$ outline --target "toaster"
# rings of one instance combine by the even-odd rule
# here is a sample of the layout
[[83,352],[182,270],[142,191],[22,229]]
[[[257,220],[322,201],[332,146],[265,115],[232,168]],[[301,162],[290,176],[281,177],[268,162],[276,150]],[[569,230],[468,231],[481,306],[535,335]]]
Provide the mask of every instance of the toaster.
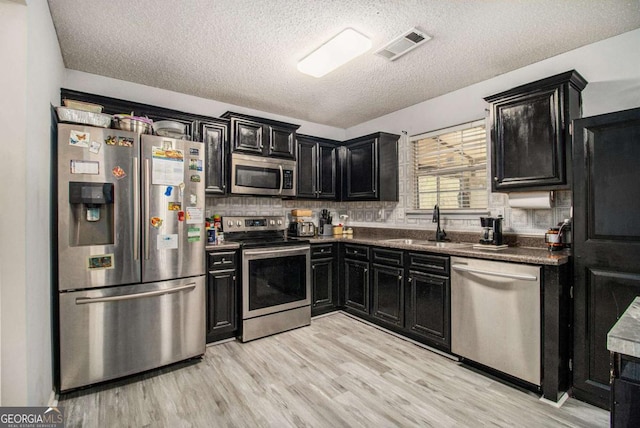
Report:
[[315,236],[315,224],[312,222],[306,222],[291,222],[289,225],[289,235],[292,236],[302,237]]

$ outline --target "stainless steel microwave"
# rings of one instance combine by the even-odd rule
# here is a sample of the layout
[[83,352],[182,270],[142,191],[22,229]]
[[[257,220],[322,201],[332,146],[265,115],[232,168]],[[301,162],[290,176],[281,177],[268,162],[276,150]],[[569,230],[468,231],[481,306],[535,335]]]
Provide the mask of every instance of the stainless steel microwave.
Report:
[[296,161],[283,159],[271,158],[232,153],[231,158],[231,194],[277,196],[295,196],[297,180]]

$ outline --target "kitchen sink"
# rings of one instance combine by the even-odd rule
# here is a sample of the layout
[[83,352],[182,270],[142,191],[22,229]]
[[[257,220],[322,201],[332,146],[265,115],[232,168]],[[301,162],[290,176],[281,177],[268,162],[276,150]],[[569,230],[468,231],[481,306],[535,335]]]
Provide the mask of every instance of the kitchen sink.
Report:
[[382,241],[384,242],[402,244],[421,246],[441,248],[454,248],[469,247],[473,245],[472,243],[441,242],[429,240],[420,240],[400,238],[395,238],[393,239],[387,239]]

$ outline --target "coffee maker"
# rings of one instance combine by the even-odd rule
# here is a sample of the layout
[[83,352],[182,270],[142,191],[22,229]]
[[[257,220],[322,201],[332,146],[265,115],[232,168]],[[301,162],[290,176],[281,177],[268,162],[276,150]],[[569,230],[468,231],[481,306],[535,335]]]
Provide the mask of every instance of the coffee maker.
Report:
[[501,215],[497,217],[480,217],[481,226],[483,227],[483,234],[481,239],[479,240],[480,244],[487,245],[492,245],[499,246],[503,245],[503,241],[502,226],[503,217]]

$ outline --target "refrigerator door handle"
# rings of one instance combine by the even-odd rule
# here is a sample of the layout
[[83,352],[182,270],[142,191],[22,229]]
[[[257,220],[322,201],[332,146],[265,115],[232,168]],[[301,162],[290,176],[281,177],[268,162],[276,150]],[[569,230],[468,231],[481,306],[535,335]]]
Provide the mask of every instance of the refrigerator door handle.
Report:
[[149,225],[150,195],[150,176],[149,159],[145,159],[144,166],[144,172],[145,176],[144,183],[145,187],[144,196],[144,211],[143,215],[145,220],[144,243],[144,254],[145,260],[148,260],[150,256],[149,253],[149,235],[150,235],[149,231],[150,223]]
[[140,187],[139,179],[138,162],[138,158],[134,157],[133,159],[132,171],[133,169],[133,196],[134,200],[133,207],[133,232],[132,236],[133,240],[133,248],[134,260],[138,260],[140,258],[139,249],[140,223],[140,204],[139,185]]
[[195,289],[196,285],[194,282],[189,284],[173,288],[139,293],[114,296],[89,298],[83,297],[76,298],[75,303],[78,305],[83,304],[98,303],[118,301],[129,300],[163,295],[176,293],[182,291],[187,291]]

